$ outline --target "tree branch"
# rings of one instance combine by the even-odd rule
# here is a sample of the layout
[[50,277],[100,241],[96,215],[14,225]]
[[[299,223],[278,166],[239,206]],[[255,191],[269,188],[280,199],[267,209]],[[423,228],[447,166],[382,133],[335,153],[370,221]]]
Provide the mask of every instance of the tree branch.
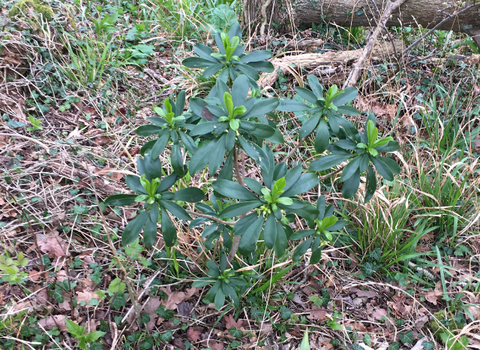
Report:
[[370,37],[366,45],[360,58],[359,58],[344,84],[344,88],[354,86],[357,82],[362,72],[366,65],[367,58],[370,57],[375,43],[382,29],[384,28],[387,21],[391,15],[393,11],[403,4],[407,0],[398,0],[394,2],[389,1],[384,11],[375,30]]

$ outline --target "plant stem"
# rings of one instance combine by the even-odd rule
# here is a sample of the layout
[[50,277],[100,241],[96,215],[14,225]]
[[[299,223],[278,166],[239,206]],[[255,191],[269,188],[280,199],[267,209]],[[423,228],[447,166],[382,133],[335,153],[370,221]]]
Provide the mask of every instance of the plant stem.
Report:
[[235,221],[228,221],[222,220],[216,217],[209,215],[193,211],[187,210],[187,213],[191,215],[208,219],[212,221],[214,221],[224,225],[233,225],[237,222]]
[[[237,152],[238,150],[237,146],[236,146],[233,151],[234,152],[233,157],[233,165],[235,170],[235,174],[236,178],[240,185],[244,187],[246,187],[243,177],[239,169],[239,165],[238,161],[239,161]],[[241,236],[234,236],[231,249],[227,258],[227,260],[230,264],[232,262],[236,254],[240,242]]]
[[[124,275],[124,281],[127,287],[127,290],[133,305],[135,313],[135,316],[138,327],[141,327],[141,322],[140,309],[136,295],[133,287],[131,282],[128,277],[128,273],[126,269],[122,263],[120,258],[118,255],[110,234],[110,229],[106,221],[106,219],[102,211],[100,210],[101,217],[108,240],[109,245],[112,252],[120,268]],[[89,178],[98,207],[100,207],[100,202],[97,193],[96,189],[95,184],[92,178],[92,175],[87,167]]]

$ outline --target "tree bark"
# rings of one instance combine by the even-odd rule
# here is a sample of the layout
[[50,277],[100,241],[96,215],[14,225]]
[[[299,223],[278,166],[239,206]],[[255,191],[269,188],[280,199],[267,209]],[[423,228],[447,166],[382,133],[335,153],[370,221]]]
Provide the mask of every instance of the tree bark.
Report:
[[[318,24],[323,22],[334,23],[343,27],[376,26],[386,4],[386,0],[243,0],[243,22],[250,32],[256,30],[262,35],[267,34],[269,29],[282,32],[291,31],[301,27],[311,27],[312,23]],[[395,10],[386,23],[386,27],[401,26],[416,27],[420,25],[424,28],[433,28],[441,23],[436,29],[441,30],[452,30],[458,32],[464,32],[473,36],[476,43],[480,48],[480,0],[465,0],[467,9],[458,5],[461,1],[451,0],[407,0],[399,9]],[[447,17],[451,17],[442,23]]]

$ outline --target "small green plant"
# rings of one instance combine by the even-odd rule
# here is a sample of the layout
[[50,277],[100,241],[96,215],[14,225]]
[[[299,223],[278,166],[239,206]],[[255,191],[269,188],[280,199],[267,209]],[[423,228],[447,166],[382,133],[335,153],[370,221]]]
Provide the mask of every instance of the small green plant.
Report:
[[94,343],[96,341],[103,336],[107,333],[100,331],[94,331],[89,333],[85,333],[86,330],[84,326],[79,326],[74,322],[68,319],[65,319],[66,324],[68,332],[74,337],[79,340],[78,347],[81,349],[88,349],[88,344]]
[[248,54],[244,54],[245,46],[239,44],[242,37],[241,26],[237,23],[231,27],[228,33],[220,32],[216,32],[215,39],[219,52],[215,52],[209,47],[202,44],[198,44],[194,46],[194,51],[201,57],[190,57],[185,59],[182,64],[190,68],[206,68],[201,76],[206,78],[218,73],[218,79],[226,83],[230,78],[233,82],[238,76],[246,76],[253,89],[259,89],[256,82],[259,78],[258,71],[273,72],[273,64],[265,60],[271,57],[271,53],[266,51],[256,51]]
[[247,285],[247,282],[234,271],[230,268],[226,268],[226,259],[225,257],[221,260],[220,267],[214,262],[210,260],[206,263],[209,269],[207,272],[208,277],[203,277],[195,281],[192,286],[195,287],[203,287],[209,285],[213,285],[205,296],[205,299],[209,302],[214,302],[215,307],[219,309],[224,305],[226,296],[230,297],[236,307],[240,306],[240,301],[237,295],[239,290]]
[[39,130],[43,130],[43,128],[41,124],[41,120],[37,119],[33,116],[29,114],[28,116],[29,120],[32,125],[31,127],[27,127],[27,131],[35,132],[35,131]]
[[310,350],[309,338],[308,333],[308,327],[305,331],[304,336],[300,345],[300,350]]
[[[360,115],[359,111],[349,105],[358,93],[352,88],[341,90],[334,86],[324,90],[316,77],[307,76],[311,89],[296,88],[298,96],[291,100],[261,97],[256,83],[259,71],[271,71],[270,53],[263,51],[245,53],[240,26],[236,23],[227,33],[217,32],[214,37],[218,52],[203,44],[194,45],[194,50],[200,57],[188,58],[182,62],[189,68],[205,68],[202,77],[209,77],[218,73],[215,85],[201,98],[190,98],[188,111],[184,111],[187,95],[182,91],[174,98],[166,98],[162,106],[154,109],[158,116],[149,119],[152,124],[140,126],[136,131],[139,136],[156,136],[144,144],[137,165],[140,176],[126,175],[126,183],[135,194],[120,194],[107,197],[105,205],[123,206],[144,203],[137,216],[128,223],[122,234],[122,243],[129,244],[136,240],[142,231],[145,247],[155,245],[159,222],[168,255],[173,262],[174,271],[178,276],[178,263],[176,256],[177,231],[170,216],[183,221],[192,221],[188,227],[203,231],[204,240],[200,248],[208,251],[208,277],[203,277],[194,282],[194,286],[211,286],[205,300],[221,308],[229,298],[238,307],[242,293],[257,280],[260,284],[251,294],[263,291],[284,276],[293,265],[283,266],[280,271],[274,271],[276,260],[285,261],[290,257],[298,262],[310,248],[312,265],[320,260],[322,247],[333,239],[345,224],[334,216],[333,209],[317,189],[321,183],[317,172],[335,172],[334,167],[346,161],[339,184],[345,197],[353,197],[358,190],[362,173],[367,173],[365,201],[371,200],[376,188],[376,175],[374,168],[389,182],[401,170],[394,160],[381,154],[398,150],[398,144],[390,137],[379,138],[374,116],[370,113],[362,133],[344,115]],[[284,137],[278,125],[275,111],[305,112],[308,117],[304,121],[299,137],[304,139],[316,130],[314,147],[317,153],[330,152],[308,164],[279,162],[273,147],[284,144]],[[186,185],[197,176],[205,177],[203,190]],[[258,176],[253,177],[245,176],[245,156]],[[311,229],[293,232],[292,225],[298,220]],[[307,192],[317,200],[316,207],[301,199]],[[158,158],[162,154],[169,159],[170,167],[163,167]],[[187,202],[195,204],[195,209],[188,212],[183,208]],[[270,256],[263,265],[258,263],[258,256]],[[268,277],[262,274],[269,270]],[[249,269],[248,264],[257,265]]]
[[28,273],[24,271],[20,271],[20,267],[28,265],[29,259],[25,258],[22,252],[19,252],[15,260],[11,258],[7,252],[4,254],[0,255],[0,271],[3,275],[2,280],[11,284],[20,284],[27,276],[28,278]]

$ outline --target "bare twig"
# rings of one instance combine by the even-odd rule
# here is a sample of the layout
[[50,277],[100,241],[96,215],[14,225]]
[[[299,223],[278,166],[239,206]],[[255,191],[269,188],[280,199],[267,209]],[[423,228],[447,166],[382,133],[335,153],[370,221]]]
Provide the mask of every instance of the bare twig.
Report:
[[[126,269],[122,263],[120,258],[114,245],[110,234],[109,227],[107,223],[106,219],[102,211],[100,210],[101,217],[108,240],[109,245],[112,252],[118,264],[124,275],[124,281],[127,287],[127,290],[132,302],[135,312],[136,321],[139,327],[141,327],[141,321],[140,310],[137,298],[130,280],[128,278],[128,274]],[[88,168],[89,178],[98,207],[100,208],[100,202],[97,193],[94,181],[91,174]]]
[[195,216],[205,218],[219,223],[225,225],[233,225],[237,222],[235,221],[225,221],[210,215],[205,214],[196,212],[194,211],[187,210],[187,213],[193,216]]
[[354,86],[358,80],[362,72],[366,65],[367,58],[371,57],[372,52],[374,45],[377,40],[378,36],[383,28],[384,28],[387,21],[391,15],[393,11],[403,4],[407,0],[398,0],[394,2],[389,1],[387,4],[382,16],[375,30],[370,37],[366,45],[360,58],[359,58],[344,84],[344,88],[347,87]]
[[414,47],[422,40],[429,35],[444,23],[452,18],[457,16],[464,12],[465,12],[476,6],[480,5],[480,3],[476,4],[474,1],[474,3],[457,12],[458,11],[455,11],[451,14],[449,15],[432,28],[427,32],[407,47],[403,52],[403,55]]

